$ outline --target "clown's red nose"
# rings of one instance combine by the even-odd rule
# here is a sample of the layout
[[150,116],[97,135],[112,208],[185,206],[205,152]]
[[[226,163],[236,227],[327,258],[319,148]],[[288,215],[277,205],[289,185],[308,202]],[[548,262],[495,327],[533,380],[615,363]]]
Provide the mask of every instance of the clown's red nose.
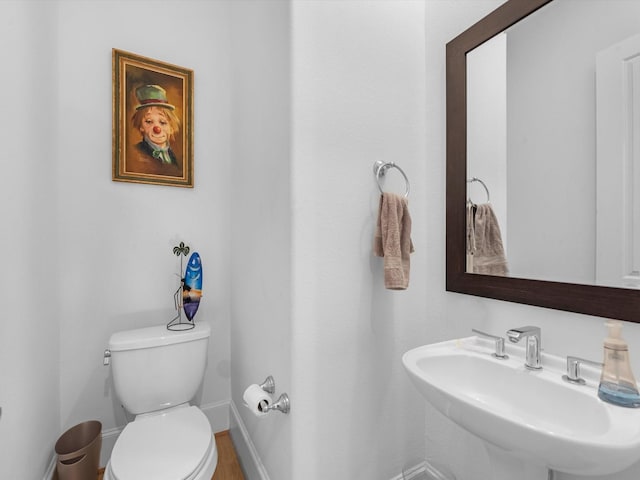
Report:
[[156,135],[157,134],[161,133],[161,128],[157,125],[153,127],[153,131]]

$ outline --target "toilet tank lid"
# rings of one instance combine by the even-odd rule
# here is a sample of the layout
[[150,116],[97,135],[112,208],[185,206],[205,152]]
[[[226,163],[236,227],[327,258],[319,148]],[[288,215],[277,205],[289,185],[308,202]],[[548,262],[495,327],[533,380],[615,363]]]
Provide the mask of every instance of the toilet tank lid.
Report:
[[207,322],[197,323],[191,330],[175,331],[171,331],[166,328],[166,325],[162,325],[116,332],[111,335],[108,348],[112,351],[121,351],[148,348],[187,342],[210,337],[210,327]]

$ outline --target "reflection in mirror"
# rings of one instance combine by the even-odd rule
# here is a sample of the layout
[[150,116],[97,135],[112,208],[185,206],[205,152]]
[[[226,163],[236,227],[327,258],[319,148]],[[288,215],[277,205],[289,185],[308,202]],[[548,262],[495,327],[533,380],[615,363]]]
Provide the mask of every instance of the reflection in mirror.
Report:
[[[640,107],[640,56],[626,43],[637,34],[635,19],[640,17],[640,2],[633,0],[509,0],[447,44],[447,195],[446,290],[455,292],[640,323],[640,290],[637,286],[640,256]],[[479,207],[489,202],[499,227],[508,273],[476,273],[468,258],[469,204]],[[481,182],[468,182],[474,177],[482,180],[490,192],[490,202],[485,201]],[[624,6],[635,9],[622,14]]]
[[[501,234],[489,240],[495,243],[501,240],[508,262],[509,275],[514,277],[640,289],[640,24],[640,2],[621,0],[556,0],[467,53],[467,176],[481,178],[491,187],[492,201],[490,207],[495,214]],[[482,195],[476,185],[468,184],[467,197],[475,203]],[[467,272],[479,272],[477,268],[467,260]]]

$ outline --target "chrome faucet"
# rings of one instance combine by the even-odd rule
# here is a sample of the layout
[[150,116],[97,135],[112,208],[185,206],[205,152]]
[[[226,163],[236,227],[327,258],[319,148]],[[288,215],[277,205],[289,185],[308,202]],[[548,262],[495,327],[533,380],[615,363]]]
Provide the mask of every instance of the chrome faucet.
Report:
[[506,332],[508,339],[513,343],[518,343],[521,339],[526,338],[526,348],[525,367],[529,369],[538,370],[542,368],[541,359],[541,331],[539,327],[531,326],[525,326],[523,327],[511,329]]

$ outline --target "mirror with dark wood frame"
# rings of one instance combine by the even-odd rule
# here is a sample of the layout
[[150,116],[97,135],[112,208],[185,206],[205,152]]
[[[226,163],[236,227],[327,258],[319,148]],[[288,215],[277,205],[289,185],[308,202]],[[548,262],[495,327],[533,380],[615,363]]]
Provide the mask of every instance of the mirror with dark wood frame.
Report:
[[448,291],[543,307],[640,323],[640,290],[524,278],[467,273],[466,244],[467,229],[466,225],[467,181],[467,54],[490,39],[554,0],[510,0],[448,43],[446,49],[446,98],[447,158],[446,181],[446,287]]

